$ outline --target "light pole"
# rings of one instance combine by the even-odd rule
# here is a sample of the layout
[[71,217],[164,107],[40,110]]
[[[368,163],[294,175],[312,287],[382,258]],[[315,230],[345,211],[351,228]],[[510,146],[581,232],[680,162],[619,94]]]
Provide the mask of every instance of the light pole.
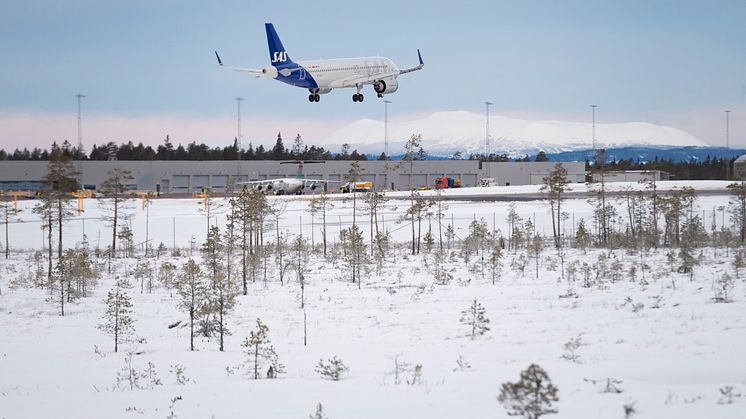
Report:
[[487,157],[489,157],[490,153],[490,139],[489,118],[489,107],[494,103],[487,101],[485,102],[484,102],[486,106],[486,125],[485,146],[485,152]]
[[384,153],[386,162],[384,169],[385,174],[384,175],[384,189],[388,187],[388,170],[389,172],[388,160],[390,160],[388,148],[388,105],[393,102],[388,100],[384,100]]
[[490,139],[489,116],[489,107],[494,103],[487,101],[483,103],[485,103],[486,109],[486,123],[485,146],[485,160],[487,164],[486,177],[489,178],[490,176],[490,167],[489,162],[490,152]]
[[237,174],[239,178],[238,180],[240,181],[241,167],[240,163],[241,157],[242,136],[241,129],[241,103],[244,99],[240,97],[236,97],[237,107],[237,138],[236,136],[237,142],[236,148],[237,154]]
[[[81,103],[81,99],[87,96],[80,94],[76,94],[77,102],[77,123],[78,145],[78,154],[82,154],[82,124]],[[82,162],[80,158],[78,158],[78,162],[79,182],[82,189],[83,187],[83,175]],[[73,156],[78,157],[80,156]]]
[[590,106],[592,110],[592,150],[595,154],[596,147],[595,126],[595,112],[598,105],[592,104]]
[[389,104],[393,102],[388,100],[384,100],[384,113],[385,111],[384,120],[384,153],[386,157],[386,160],[389,160],[388,147],[388,113],[387,109]]
[[726,124],[726,180],[730,180],[730,171],[731,161],[730,163],[731,158],[729,154],[729,116],[730,110],[725,110]]

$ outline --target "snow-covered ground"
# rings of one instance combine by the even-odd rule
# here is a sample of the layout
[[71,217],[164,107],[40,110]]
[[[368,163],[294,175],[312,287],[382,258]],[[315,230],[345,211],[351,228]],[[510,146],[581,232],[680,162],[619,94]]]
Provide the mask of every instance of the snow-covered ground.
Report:
[[[155,248],[161,241],[168,247],[189,247],[192,236],[197,244],[204,240],[207,230],[206,214],[201,199],[155,199],[147,212],[138,200],[131,200],[125,211],[132,226],[135,243],[143,243],[147,236]],[[458,236],[473,219],[483,219],[495,230],[506,232],[506,219],[510,202],[475,202],[458,201],[459,196],[498,195],[502,197],[539,193],[540,185],[524,185],[441,190],[441,193],[456,200],[443,201],[444,224],[453,224]],[[74,216],[65,226],[65,246],[72,246],[81,241],[85,233],[91,245],[103,248],[111,241],[111,230],[100,220],[105,213],[95,199],[85,199],[83,213]],[[312,217],[308,210],[312,195],[269,197],[270,202],[282,202],[286,208],[281,217],[281,228],[292,235],[302,230],[307,238],[318,238],[321,232],[321,215]],[[728,221],[726,212],[722,208],[727,202],[727,181],[667,181],[658,183],[658,190],[663,191],[689,186],[699,190],[723,190],[723,196],[703,196],[698,198],[697,207],[708,228],[712,226],[713,213],[717,227]],[[10,247],[16,249],[37,249],[45,246],[46,236],[42,230],[39,218],[32,211],[36,201],[18,201],[19,212],[10,225],[11,239]],[[395,242],[409,239],[408,223],[401,220],[408,203],[400,199],[409,197],[409,191],[387,192],[392,199],[380,211],[382,225],[391,232]],[[336,236],[340,228],[348,228],[352,223],[352,200],[350,195],[330,194],[331,207],[327,214],[327,227],[330,234]],[[524,219],[532,217],[539,233],[551,233],[551,220],[548,216],[548,204],[542,200],[519,203],[517,210]],[[591,208],[584,199],[571,199],[562,204],[569,217],[564,223],[565,231],[572,231],[581,218],[589,219],[592,215]],[[228,208],[227,199],[214,199],[216,208],[211,211],[211,224],[225,225]],[[365,204],[359,199],[356,206],[361,210],[356,220],[365,233],[370,230],[369,218],[365,212]],[[642,189],[646,185],[633,182],[620,182],[607,184],[608,191],[620,191],[625,188]],[[587,184],[570,184],[571,192],[587,191]],[[428,190],[417,192],[424,197],[433,197],[438,191]],[[434,219],[422,223],[426,227],[431,223],[436,228]]]
[[[197,341],[197,351],[190,353],[188,328],[167,326],[189,319],[178,307],[174,292],[158,285],[150,295],[137,286],[129,291],[134,305],[135,339],[113,354],[113,339],[96,328],[106,308],[103,301],[116,276],[132,275],[136,260],[115,260],[111,275],[104,273],[92,295],[69,304],[64,317],[58,316],[58,306],[46,290],[19,286],[34,264],[31,252],[15,252],[0,264],[0,418],[114,418],[159,417],[200,418],[306,418],[320,401],[328,418],[508,418],[506,412],[496,399],[501,383],[517,380],[519,372],[533,362],[543,367],[559,390],[558,418],[622,418],[625,403],[635,403],[638,418],[745,418],[746,398],[736,398],[733,404],[720,404],[720,389],[732,385],[737,393],[746,393],[746,288],[743,279],[736,280],[732,304],[712,303],[714,282],[726,271],[735,274],[724,249],[704,248],[693,277],[670,272],[665,249],[646,255],[649,268],[643,282],[637,253],[569,250],[565,263],[596,264],[605,257],[609,266],[616,260],[619,279],[604,278],[585,289],[580,274],[573,284],[561,278],[556,252],[548,248],[541,254],[538,278],[531,257],[524,275],[509,266],[523,252],[505,252],[502,272],[494,286],[488,272],[472,271],[457,254],[443,261],[455,278],[447,285],[433,285],[433,255],[406,256],[406,248],[396,252],[378,275],[373,266],[360,287],[350,283],[343,262],[313,259],[305,290],[308,326],[308,346],[303,346],[303,312],[300,307],[300,288],[293,273],[282,286],[270,270],[272,281],[251,283],[246,297],[242,295],[226,323],[233,334],[226,339],[226,352],[218,352],[216,339]],[[197,200],[156,200],[150,208],[149,235],[157,243],[187,247],[192,235],[201,244],[207,225]],[[270,329],[269,335],[288,373],[275,380],[249,380],[238,371],[227,373],[245,360],[240,343],[253,330],[258,316]],[[490,228],[504,229],[508,203],[446,201],[445,222],[453,223],[462,238],[473,218],[484,218]],[[113,389],[128,351],[138,371],[152,361],[163,384],[142,390]],[[33,203],[21,202],[23,223],[11,225],[11,248],[39,249],[43,236],[29,209]],[[289,197],[280,228],[309,237],[312,230],[307,198]],[[475,297],[485,306],[491,331],[473,340],[458,319]],[[92,246],[106,247],[108,230],[99,222],[100,210],[87,200],[84,227]],[[395,384],[390,372],[396,355],[405,362],[422,365],[422,385]],[[408,240],[408,223],[396,224],[407,203],[390,200],[385,211],[385,223],[397,243]],[[317,361],[337,355],[351,370],[340,382],[322,380],[314,370]],[[717,227],[728,217],[718,208],[727,204],[727,195],[699,197],[696,210],[704,213],[708,230],[714,214]],[[552,231],[545,202],[516,202],[516,210],[525,218],[535,218],[539,230]],[[328,219],[348,226],[352,201],[338,199]],[[136,243],[144,240],[146,213],[137,206],[131,219]],[[564,205],[576,221],[591,214],[586,200],[567,200]],[[579,363],[562,359],[563,344],[580,335]],[[586,379],[601,380],[619,379],[622,393],[606,393]],[[83,220],[68,224],[65,238],[71,245],[82,236]],[[171,365],[182,364],[189,382],[178,386]],[[154,267],[167,260],[181,266],[186,260],[186,256],[149,260]],[[471,367],[461,371],[455,362],[461,356]],[[217,224],[223,226],[226,211],[218,209]],[[317,218],[313,229],[316,242],[321,241]],[[330,236],[336,235],[339,225],[329,226]],[[571,285],[576,296],[563,298]],[[570,232],[572,216],[564,225]],[[634,279],[628,272],[636,265]]]

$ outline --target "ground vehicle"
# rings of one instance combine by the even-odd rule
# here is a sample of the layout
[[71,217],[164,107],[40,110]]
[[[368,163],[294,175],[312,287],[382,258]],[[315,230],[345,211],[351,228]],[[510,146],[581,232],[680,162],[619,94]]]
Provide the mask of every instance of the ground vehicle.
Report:
[[346,182],[340,186],[340,193],[359,192],[368,192],[372,190],[374,185],[372,181],[361,181],[357,182]]
[[461,180],[447,177],[443,176],[445,177],[440,177],[436,178],[435,183],[435,189],[457,188],[461,188]]
[[482,187],[498,186],[498,183],[496,178],[481,178],[479,182],[479,186]]

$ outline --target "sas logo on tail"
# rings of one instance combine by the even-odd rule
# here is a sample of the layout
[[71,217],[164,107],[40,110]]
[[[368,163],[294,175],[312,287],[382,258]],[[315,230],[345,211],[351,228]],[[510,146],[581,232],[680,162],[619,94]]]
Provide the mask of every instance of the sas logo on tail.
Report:
[[285,51],[277,51],[273,53],[273,57],[272,61],[273,63],[280,62],[286,62],[287,60],[287,52]]

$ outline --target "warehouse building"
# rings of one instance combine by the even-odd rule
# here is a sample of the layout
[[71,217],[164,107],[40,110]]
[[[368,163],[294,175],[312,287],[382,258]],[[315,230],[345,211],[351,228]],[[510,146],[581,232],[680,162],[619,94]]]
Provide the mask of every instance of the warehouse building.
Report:
[[[237,182],[287,177],[297,177],[300,173],[305,178],[345,181],[350,170],[351,161],[327,161],[323,163],[299,165],[295,162],[265,161],[77,161],[73,164],[80,173],[80,180],[86,189],[97,190],[108,176],[108,172],[116,168],[130,171],[134,179],[127,187],[132,190],[158,191],[162,194],[180,194],[197,192],[207,187],[216,192],[226,192]],[[460,179],[463,187],[477,186],[481,178],[495,178],[498,185],[516,185],[539,184],[557,162],[481,162],[473,160],[428,160],[415,162],[393,161],[360,161],[360,180],[373,182],[377,189],[406,190],[410,187],[434,187],[436,177],[444,176]],[[41,180],[47,172],[47,161],[1,161],[0,166],[0,190],[37,190],[41,188]],[[585,174],[583,162],[563,162],[571,182],[583,182]]]

